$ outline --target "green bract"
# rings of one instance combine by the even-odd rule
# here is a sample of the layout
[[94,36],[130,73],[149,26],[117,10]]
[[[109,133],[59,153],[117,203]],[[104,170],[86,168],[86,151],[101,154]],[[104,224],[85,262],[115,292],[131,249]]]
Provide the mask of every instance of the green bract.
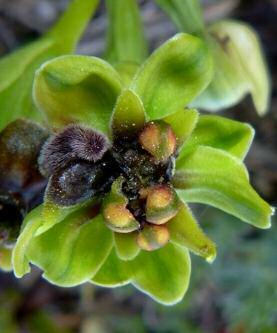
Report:
[[[92,137],[100,143],[104,136],[110,139],[110,145],[101,160],[91,163],[89,154],[79,161],[78,167],[96,169],[94,176],[96,180],[103,168],[112,163],[109,175],[114,174],[107,189],[92,198],[71,206],[60,206],[50,200],[47,189],[45,202],[27,216],[13,253],[13,266],[16,276],[20,277],[30,271],[29,263],[33,263],[42,269],[46,279],[59,286],[74,286],[87,281],[103,286],[114,287],[130,283],[163,304],[173,304],[181,300],[187,289],[190,276],[190,265],[189,250],[211,262],[216,256],[216,245],[205,235],[185,202],[208,203],[260,228],[269,228],[272,208],[259,197],[249,183],[248,176],[243,160],[253,138],[253,129],[245,124],[215,116],[199,116],[197,110],[183,108],[206,88],[212,78],[212,66],[209,51],[199,38],[182,33],[175,36],[155,51],[137,71],[129,84],[105,61],[93,57],[77,56],[63,56],[45,63],[36,73],[33,93],[37,107],[48,119],[50,127],[59,131],[56,137],[65,135],[72,147],[63,146],[59,153],[68,153],[69,149],[80,149],[80,141],[76,144],[72,129],[84,138]],[[71,164],[58,172],[73,172]],[[142,200],[145,204],[142,212],[136,200]],[[133,197],[133,192],[138,183],[142,186],[135,190],[139,199]],[[59,166],[53,165],[53,176]],[[75,127],[62,127],[75,122]]]

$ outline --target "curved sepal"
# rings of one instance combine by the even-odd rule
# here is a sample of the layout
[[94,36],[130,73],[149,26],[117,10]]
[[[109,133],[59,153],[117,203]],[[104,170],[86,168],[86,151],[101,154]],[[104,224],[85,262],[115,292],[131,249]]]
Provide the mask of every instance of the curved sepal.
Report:
[[194,253],[203,257],[209,262],[213,262],[216,256],[216,246],[205,234],[198,223],[187,205],[183,203],[178,213],[167,225],[170,233],[170,240],[174,243],[187,248]]
[[177,193],[184,202],[196,202],[211,205],[237,217],[242,220],[255,226],[261,228],[270,228],[270,217],[274,210],[256,193],[249,183],[248,174],[246,168],[240,160],[221,150],[209,147],[199,146],[195,151],[179,162],[173,181],[175,188],[180,189]]
[[26,254],[30,262],[31,262],[42,269],[44,278],[57,285],[67,287],[78,285],[90,279],[99,269],[111,251],[113,242],[112,233],[105,225],[101,214],[91,219],[91,213],[89,209],[86,209],[73,213],[60,223],[41,235],[32,239],[27,249]]
[[145,123],[145,113],[143,105],[139,97],[132,91],[132,90],[128,89],[124,90],[118,98],[112,115],[111,126],[113,137],[115,141],[117,138],[121,139],[125,137],[129,138],[138,134],[138,133],[143,127]]
[[214,23],[210,26],[208,30],[213,40],[208,41],[212,50],[217,65],[215,69],[215,75],[211,84],[199,99],[195,101],[194,105],[210,111],[217,111],[223,108],[229,107],[237,103],[248,93],[252,94],[252,98],[258,114],[262,115],[267,112],[270,94],[270,81],[266,64],[260,42],[256,33],[251,27],[245,24],[231,20],[225,20]]
[[150,119],[160,119],[175,112],[183,107],[190,102],[205,89],[211,80],[212,72],[212,61],[207,46],[198,38],[187,34],[181,33],[176,35],[161,46],[150,56],[138,71],[131,86],[137,94],[141,97],[147,114]]
[[195,129],[190,137],[186,142],[178,157],[177,166],[181,163],[183,159],[200,145],[210,146],[211,147],[221,149],[241,159],[244,159],[250,147],[254,137],[254,129],[248,124],[218,116],[210,115],[201,115]]
[[124,234],[120,233],[114,233],[114,243],[117,256],[122,260],[131,260],[135,258],[139,253],[140,249],[137,244],[136,237],[137,239],[137,232],[133,232],[131,233]]
[[130,263],[131,265],[133,274],[132,283],[138,289],[145,293],[158,302],[167,305],[171,305],[181,301],[188,287],[190,276],[191,267],[190,258],[187,250],[176,245],[170,243],[160,249],[152,252],[141,251],[139,255]]
[[107,133],[112,110],[118,96],[121,90],[121,80],[117,72],[107,63],[99,58],[85,56],[69,55],[56,58],[44,64],[36,73],[33,90],[33,94],[35,102],[40,111],[44,113],[49,122],[54,128],[58,127],[62,127],[70,123],[83,123],[94,128]]
[[99,0],[73,0],[68,8],[48,34],[37,41],[23,47],[8,55],[0,60],[0,71],[1,75],[0,82],[0,107],[1,111],[0,124],[0,131],[6,124],[19,117],[23,117],[30,118],[37,121],[42,121],[41,115],[34,106],[32,99],[32,87],[34,75],[37,68],[46,61],[62,54],[71,53],[74,49],[88,22],[92,14],[96,9]]

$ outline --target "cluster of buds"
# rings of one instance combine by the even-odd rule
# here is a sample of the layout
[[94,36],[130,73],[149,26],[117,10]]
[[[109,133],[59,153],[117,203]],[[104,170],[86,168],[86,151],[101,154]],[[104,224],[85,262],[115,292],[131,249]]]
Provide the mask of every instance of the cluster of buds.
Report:
[[137,232],[137,243],[140,248],[149,251],[157,249],[163,246],[168,242],[170,237],[167,224],[177,213],[179,209],[179,203],[177,195],[170,182],[174,169],[174,160],[177,146],[176,137],[168,124],[162,121],[148,122],[132,143],[125,140],[124,144],[115,142],[113,149],[115,158],[122,163],[121,167],[122,173],[113,183],[111,191],[106,196],[103,202],[103,215],[107,226],[116,232],[124,233]]

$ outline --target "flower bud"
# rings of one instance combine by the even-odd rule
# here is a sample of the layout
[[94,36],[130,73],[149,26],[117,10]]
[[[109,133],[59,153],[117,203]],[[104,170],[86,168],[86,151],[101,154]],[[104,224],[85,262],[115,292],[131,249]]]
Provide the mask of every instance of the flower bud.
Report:
[[162,162],[166,162],[170,156],[174,154],[176,150],[176,137],[170,126],[164,122],[160,121],[156,122],[151,122],[146,125],[140,135],[139,141],[143,148],[147,151],[159,161]]
[[132,214],[126,207],[128,202],[127,198],[122,194],[121,189],[123,181],[123,177],[119,177],[119,178],[115,180],[112,186],[111,191],[106,197],[103,202],[103,211],[102,211],[105,222],[109,228],[116,232],[123,233],[128,233],[139,229],[140,225],[139,223]]
[[136,230],[139,228],[139,224],[135,219],[131,212],[127,209],[124,203],[110,203],[105,206],[104,205],[103,214],[106,223],[109,228],[116,232],[123,233],[128,233]]
[[146,220],[151,223],[160,225],[167,222],[176,215],[179,209],[179,205],[178,198],[173,188],[168,185],[156,185],[149,189],[147,198],[146,203]]
[[147,251],[152,251],[158,249],[162,247],[169,241],[170,235],[168,229],[165,225],[160,226],[148,224],[146,224],[141,232],[140,231],[137,237],[137,243],[140,248]]

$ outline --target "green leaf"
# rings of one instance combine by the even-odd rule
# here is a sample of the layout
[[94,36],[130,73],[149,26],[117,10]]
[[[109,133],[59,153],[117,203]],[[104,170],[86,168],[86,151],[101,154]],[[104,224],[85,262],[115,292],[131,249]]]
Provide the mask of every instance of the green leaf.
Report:
[[70,123],[84,123],[89,126],[107,133],[110,119],[115,102],[121,90],[121,81],[118,74],[107,62],[95,57],[69,55],[65,56],[59,57],[46,63],[37,71],[34,83],[34,99],[38,108],[45,114],[50,124],[55,127],[62,127]]
[[211,47],[215,58],[216,68],[216,74],[211,84],[198,101],[195,101],[194,105],[212,111],[217,111],[224,107],[229,107],[238,102],[248,93],[252,94],[253,101],[258,113],[262,115],[267,111],[270,97],[270,81],[266,64],[260,42],[256,33],[251,27],[243,23],[230,20],[223,20],[214,24],[209,27],[209,32],[215,41],[209,41]]
[[124,90],[118,98],[113,113],[111,123],[112,132],[114,137],[120,137],[125,136],[129,137],[137,134],[143,127],[145,123],[145,113],[143,105],[140,99],[132,90],[128,89],[129,90]]
[[12,256],[12,262],[15,276],[19,278],[31,271],[30,270],[29,261],[26,255],[26,251],[29,245],[37,230],[42,223],[42,218],[41,216],[43,207],[41,205],[31,211],[24,219],[21,233],[17,240]]
[[132,89],[139,95],[143,102],[147,114],[150,119],[157,119],[162,118],[175,112],[185,106],[204,90],[211,80],[212,72],[212,61],[207,46],[198,38],[187,34],[181,33],[176,35],[165,43],[155,51],[141,67],[138,71],[131,86]]
[[158,302],[167,305],[171,305],[181,301],[188,287],[190,276],[190,258],[187,250],[176,245],[169,243],[169,244],[160,249],[151,252],[143,251],[132,261],[127,263],[131,265],[133,278],[132,279],[132,284],[137,288],[151,297]]
[[254,129],[248,124],[228,119],[223,117],[210,115],[201,115],[194,131],[187,141],[180,153],[177,162],[177,166],[182,163],[182,159],[184,158],[200,145],[210,146],[211,147],[221,149],[243,160],[247,153],[251,145],[254,135]]
[[159,6],[168,14],[179,29],[181,31],[194,34],[198,34],[203,33],[204,29],[205,29],[201,7],[198,0],[156,0]]
[[131,278],[131,272],[129,267],[127,263],[119,259],[116,253],[116,249],[113,249],[99,270],[96,274],[91,280],[92,283],[105,287],[116,287],[125,285],[129,283]]
[[37,111],[32,101],[32,86],[35,70],[45,61],[65,53],[70,53],[74,51],[75,46],[79,39],[92,14],[95,10],[99,0],[73,0],[67,10],[52,30],[44,37],[6,56],[0,60],[0,70],[1,74],[0,83],[0,107],[1,111],[0,126],[0,130],[13,120],[19,117],[28,117],[38,121],[42,120],[41,116]]
[[168,223],[168,227],[170,234],[170,240],[178,245],[186,247],[194,253],[203,257],[209,262],[213,262],[216,256],[216,246],[205,234],[202,230],[200,226],[195,219],[195,218],[187,205],[183,204],[179,211],[177,215]]
[[12,271],[12,259],[11,261],[12,254],[12,250],[7,248],[1,247],[0,245],[0,271],[2,270],[6,272],[8,272]]
[[177,191],[181,199],[187,202],[196,202],[211,205],[237,217],[246,222],[260,228],[270,228],[270,217],[273,213],[272,209],[255,191],[249,183],[248,174],[246,169],[242,162],[228,153],[218,149],[203,146],[199,146],[196,150],[178,163],[173,181],[175,187],[182,190]]
[[199,115],[197,110],[193,109],[181,109],[181,110],[174,113],[164,118],[163,121],[167,122],[171,127],[173,131],[177,138],[177,142],[179,149],[183,146],[183,145],[189,138],[193,132],[198,121]]
[[139,64],[144,61],[147,55],[147,46],[143,31],[143,26],[141,20],[138,6],[136,0],[105,0],[108,14],[108,22],[109,22],[107,34],[107,49],[105,58],[111,63],[126,62],[134,62]]
[[133,233],[122,234],[118,233],[114,233],[114,240],[116,253],[118,257],[122,260],[131,260],[135,258],[139,253],[140,249],[137,244],[136,237],[137,239],[137,232],[131,232]]
[[68,287],[77,285],[89,280],[99,269],[109,254],[113,245],[112,233],[105,225],[101,214],[91,220],[89,208],[73,213],[64,220],[46,232],[32,240],[27,250],[28,259],[34,264],[41,268],[44,272],[43,276],[49,281],[57,285]]

